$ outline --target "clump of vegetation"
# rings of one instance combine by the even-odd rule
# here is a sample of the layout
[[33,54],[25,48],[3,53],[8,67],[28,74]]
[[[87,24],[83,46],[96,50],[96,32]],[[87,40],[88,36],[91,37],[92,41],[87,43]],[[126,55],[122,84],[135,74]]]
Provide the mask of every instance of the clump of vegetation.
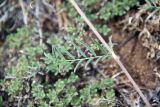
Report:
[[[84,1],[77,0],[78,5],[79,5],[88,18],[93,22],[97,29],[103,36],[107,36],[110,31],[110,28],[106,26],[108,25],[106,23],[112,18],[116,17],[117,16],[121,16],[125,14],[128,11],[134,6],[138,6],[139,4],[139,0],[120,0],[122,1],[114,0],[108,1],[102,0],[96,1],[98,0],[82,0]],[[83,22],[80,17],[76,11],[71,5],[70,3],[65,3],[63,4],[62,5],[62,11],[67,11],[68,15],[72,20],[75,24],[76,22],[76,28],[81,30],[81,31],[87,28],[85,24],[82,24]],[[98,22],[98,20],[101,20],[101,22]]]
[[[21,49],[20,48],[21,52],[14,66],[8,66],[5,71],[5,79],[1,85],[2,89],[7,91],[10,101],[18,101],[20,100],[25,101],[20,103],[20,105],[27,104],[29,107],[34,105],[34,103],[40,106],[55,106],[62,107],[72,105],[72,106],[91,105],[95,105],[97,101],[101,101],[101,103],[105,103],[114,104],[114,98],[113,85],[112,80],[108,78],[100,80],[89,81],[80,86],[82,79],[76,73],[76,71],[80,65],[86,61],[86,66],[94,60],[96,60],[97,63],[102,60],[108,56],[108,52],[99,44],[99,48],[105,52],[103,56],[97,56],[94,50],[87,44],[82,42],[84,46],[92,55],[88,57],[73,41],[72,45],[74,48],[73,52],[77,50],[80,55],[78,59],[68,50],[64,47],[58,48],[53,48],[52,53],[45,53],[43,47],[36,47],[26,46],[24,43],[25,48]],[[19,35],[25,35],[24,29],[27,31],[27,28],[21,28],[16,33],[9,36],[8,42],[10,39],[9,45],[12,44],[12,46],[7,49],[16,48],[21,45],[20,42],[24,37]],[[14,42],[16,38],[12,38],[15,36],[19,37],[20,41]],[[75,64],[76,62],[76,66],[73,70],[72,64]],[[26,41],[29,40],[29,37],[25,37]],[[42,80],[48,78],[52,80]],[[53,81],[51,78],[57,79]]]
[[[115,94],[113,88],[113,84],[112,79],[108,78],[98,78],[98,75],[93,76],[89,73],[93,71],[84,69],[95,63],[97,65],[101,61],[102,61],[110,55],[102,45],[93,37],[91,33],[87,35],[91,42],[86,41],[84,38],[89,27],[85,25],[73,7],[69,4],[65,2],[62,5],[62,10],[67,11],[68,17],[74,19],[68,25],[65,37],[62,39],[56,37],[55,35],[51,37],[52,39],[48,40],[48,44],[52,46],[52,52],[49,52],[45,43],[41,46],[37,45],[39,43],[35,40],[33,41],[37,43],[36,45],[32,43],[33,39],[32,34],[36,33],[27,27],[18,28],[17,32],[9,35],[5,43],[6,49],[1,49],[1,51],[7,51],[11,59],[15,58],[12,64],[6,65],[5,72],[4,80],[0,81],[1,90],[5,91],[9,95],[8,99],[9,103],[13,104],[15,103],[20,106],[24,106],[31,107],[35,106],[44,107],[64,107],[71,106],[75,107],[88,106],[93,106],[97,105],[102,106],[115,106]],[[133,6],[138,5],[139,2],[136,0],[131,1],[127,0],[118,1],[114,0],[108,2],[101,0],[102,1],[92,0],[85,0],[81,2],[78,0],[79,5],[84,9],[87,15],[93,22],[99,19],[107,23],[109,19],[114,17],[123,15],[127,11]],[[110,30],[105,24],[98,23],[96,26],[99,32],[106,36],[107,36]],[[112,42],[110,36],[109,43],[111,48],[113,47]],[[3,103],[3,99],[4,98],[0,97],[0,102]],[[79,69],[83,69],[81,73],[79,73]],[[15,56],[15,51],[16,53],[16,59]]]

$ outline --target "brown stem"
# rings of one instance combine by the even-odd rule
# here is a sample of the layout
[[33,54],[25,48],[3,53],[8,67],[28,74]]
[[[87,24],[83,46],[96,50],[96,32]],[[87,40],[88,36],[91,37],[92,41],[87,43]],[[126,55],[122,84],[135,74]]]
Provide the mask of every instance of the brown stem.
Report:
[[150,103],[149,102],[140,89],[133,79],[130,75],[127,70],[124,66],[122,62],[120,61],[118,56],[114,53],[113,48],[112,50],[109,46],[98,32],[95,28],[91,22],[82,11],[74,0],[69,0],[74,7],[81,16],[86,23],[87,23],[90,28],[101,42],[105,47],[112,55],[112,56],[114,59],[118,64],[127,77],[134,87],[135,89],[146,104],[148,107],[152,107]]

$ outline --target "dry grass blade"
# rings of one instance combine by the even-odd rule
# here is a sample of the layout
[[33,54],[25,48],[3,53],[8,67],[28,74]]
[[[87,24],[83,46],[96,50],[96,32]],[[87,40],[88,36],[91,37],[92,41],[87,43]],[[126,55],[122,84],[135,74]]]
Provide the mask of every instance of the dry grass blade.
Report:
[[119,57],[114,53],[113,48],[112,50],[109,46],[98,32],[90,21],[85,15],[74,0],[69,0],[74,7],[81,16],[91,29],[97,37],[105,47],[112,55],[112,56],[118,64],[122,70],[126,75],[129,80],[132,84],[140,96],[146,104],[148,107],[152,107],[149,102],[140,89],[133,79],[130,75],[127,70],[119,59]]
[[21,5],[23,16],[23,20],[25,25],[29,24],[28,23],[28,22],[27,19],[28,21],[27,14],[27,10],[26,12],[24,4],[22,0],[19,0],[20,5]]
[[37,19],[38,19],[36,23],[37,23],[38,31],[40,39],[40,46],[42,46],[42,41],[43,43],[42,37],[43,39],[43,33],[41,27],[40,18],[39,20],[40,12],[40,1],[38,0],[36,2],[36,8],[35,12]]

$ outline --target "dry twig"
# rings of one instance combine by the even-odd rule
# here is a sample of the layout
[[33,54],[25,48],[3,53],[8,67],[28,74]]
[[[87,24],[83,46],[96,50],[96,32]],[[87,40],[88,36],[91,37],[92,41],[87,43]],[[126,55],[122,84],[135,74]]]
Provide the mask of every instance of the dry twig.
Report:
[[59,29],[66,29],[67,25],[67,20],[65,12],[61,11],[60,13],[60,10],[61,0],[56,0],[55,3],[56,6],[55,6],[58,13],[58,20],[59,24],[58,22],[59,26]]
[[40,22],[39,18],[40,12],[39,13],[40,9],[39,2],[41,1],[37,0],[36,3],[36,8],[35,12],[37,20],[38,34],[39,32],[40,42],[40,46],[42,46],[42,45],[43,39],[42,41],[43,35]]
[[24,4],[22,0],[19,0],[20,5],[21,5],[23,16],[23,20],[25,25],[29,24],[28,23],[28,20],[27,15],[28,17],[27,11],[25,9]]
[[82,11],[74,0],[69,0],[74,7],[81,16],[91,29],[97,37],[105,47],[112,55],[112,56],[118,64],[122,70],[126,75],[129,80],[132,84],[140,96],[146,104],[148,107],[152,107],[148,100],[147,99],[143,94],[139,87],[138,86],[130,75],[127,70],[119,59],[119,57],[114,53],[113,48],[112,50],[109,46],[98,32],[90,21]]

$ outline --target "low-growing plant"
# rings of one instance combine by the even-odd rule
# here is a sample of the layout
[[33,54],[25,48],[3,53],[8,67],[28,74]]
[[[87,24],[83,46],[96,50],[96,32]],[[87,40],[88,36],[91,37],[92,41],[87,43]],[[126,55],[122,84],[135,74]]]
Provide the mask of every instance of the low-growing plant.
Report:
[[[107,99],[112,97],[111,102],[106,102],[104,103],[114,104],[114,93],[112,87],[112,83],[109,78],[100,80],[96,80],[92,83],[88,82],[83,85],[79,88],[80,81],[82,81],[80,77],[76,73],[76,72],[82,64],[82,63],[86,63],[86,67],[95,60],[97,64],[104,59],[109,55],[102,45],[98,44],[98,42],[94,41],[95,49],[102,51],[102,55],[97,55],[94,49],[84,42],[77,39],[76,41],[69,37],[68,45],[64,46],[53,47],[52,53],[43,52],[45,50],[41,47],[34,47],[28,46],[22,49],[19,47],[21,51],[18,59],[15,63],[15,66],[8,66],[5,71],[5,80],[3,85],[3,89],[7,91],[10,101],[16,101],[20,98],[25,99],[25,93],[31,93],[25,103],[29,106],[35,105],[31,102],[30,97],[33,97],[35,104],[41,106],[52,106],[63,107],[71,105],[76,107],[81,106],[86,104],[91,106],[95,104],[98,100],[103,99]],[[50,75],[55,77],[53,78],[57,78],[53,84],[49,84],[45,82],[42,82],[44,77],[50,74],[51,72],[54,74]],[[107,93],[102,95],[97,93],[99,89],[103,93]],[[113,94],[109,96],[106,96],[109,91]],[[110,84],[107,84],[104,82],[105,80],[109,82],[110,80]],[[15,35],[9,35],[14,36],[20,34],[18,31]],[[15,42],[10,40],[9,44],[10,46],[10,42]],[[16,44],[14,48],[18,48]],[[63,79],[58,77],[63,76]],[[73,48],[67,48],[71,46]],[[82,51],[86,49],[86,52]],[[38,77],[39,74],[42,77]],[[29,81],[27,80],[31,80],[31,84]],[[9,47],[9,49],[11,48],[13,47]]]
[[[28,107],[38,106],[41,107],[66,107],[71,106],[75,107],[88,106],[115,106],[115,94],[113,88],[113,81],[109,78],[97,78],[97,76],[88,75],[83,77],[82,74],[87,74],[87,72],[92,72],[85,69],[94,63],[97,64],[105,59],[110,55],[106,49],[93,37],[92,38],[92,33],[86,33],[90,30],[78,15],[74,8],[73,9],[67,1],[62,4],[62,10],[68,12],[68,17],[73,19],[68,26],[66,30],[66,35],[62,40],[54,35],[46,42],[52,46],[52,52],[50,52],[45,48],[41,46],[33,45],[31,41],[31,33],[34,33],[27,27],[19,28],[16,33],[10,34],[6,40],[7,52],[12,52],[17,51],[18,54],[12,65],[6,65],[5,74],[5,79],[2,81],[0,83],[1,90],[6,91],[9,96],[8,100],[12,103],[17,102],[20,106],[25,105]],[[94,0],[84,0],[81,2],[78,0],[79,4],[90,19],[94,22],[98,19],[106,23],[113,17],[122,15],[133,6],[138,5],[138,0],[124,0],[120,1],[114,0],[108,2],[101,0],[100,1]],[[106,36],[107,36],[110,30],[105,24],[97,23],[96,22],[96,26],[99,32]],[[109,42],[111,49],[113,46],[112,41],[110,36]],[[86,41],[83,36],[87,36],[91,41]],[[3,98],[0,96],[0,103],[3,102]],[[12,49],[13,51],[7,51]]]
[[[99,33],[100,32],[103,36],[107,36],[110,31],[110,29],[107,25],[106,23],[112,18],[114,18],[116,16],[121,16],[123,15],[133,7],[139,5],[139,0],[120,0],[122,1],[116,0],[112,0],[108,1],[102,0],[86,0],[80,1],[82,0],[77,0],[78,5],[79,5],[88,18],[94,23]],[[70,3],[66,2],[61,6],[62,10],[62,11],[66,11],[68,14],[69,18],[71,18],[73,23],[76,23],[76,27],[75,28],[79,29],[78,32],[83,30],[87,27],[86,26],[81,19],[76,10],[72,7]],[[97,21],[100,20],[100,22]],[[96,22],[98,23],[95,23]],[[75,31],[74,32],[75,34]]]
[[13,33],[9,35],[8,36],[6,42],[5,40],[6,44],[10,45],[8,47],[11,49],[17,48],[21,48],[19,47],[23,44],[27,45],[31,45],[31,43],[30,43],[28,38],[29,36],[29,29],[25,27],[21,28],[19,28],[17,29],[17,33]]

